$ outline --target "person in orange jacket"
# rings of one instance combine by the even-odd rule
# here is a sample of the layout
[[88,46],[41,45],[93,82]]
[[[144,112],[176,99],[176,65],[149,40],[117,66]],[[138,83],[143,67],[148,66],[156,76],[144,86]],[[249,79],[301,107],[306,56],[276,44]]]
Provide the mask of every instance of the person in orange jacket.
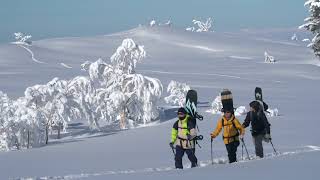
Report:
[[223,127],[223,140],[226,146],[227,151],[228,153],[229,163],[232,163],[237,161],[237,159],[236,155],[237,149],[240,143],[239,140],[239,135],[242,139],[245,133],[245,129],[242,126],[237,118],[235,118],[233,109],[224,109],[222,110],[224,114],[219,120],[218,120],[216,129],[211,133],[211,138],[213,139],[218,136],[222,129]]

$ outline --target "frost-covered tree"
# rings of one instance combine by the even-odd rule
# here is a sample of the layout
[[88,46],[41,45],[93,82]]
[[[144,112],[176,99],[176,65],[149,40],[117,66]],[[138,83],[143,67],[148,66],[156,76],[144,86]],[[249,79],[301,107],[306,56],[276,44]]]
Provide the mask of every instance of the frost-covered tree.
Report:
[[275,63],[276,61],[273,56],[269,55],[265,50],[264,54],[265,58],[265,62],[268,63]]
[[82,117],[86,119],[88,123],[90,129],[100,129],[98,116],[96,110],[97,104],[95,103],[96,91],[96,90],[93,83],[90,79],[90,78],[82,76],[78,76],[68,81],[67,90],[67,106],[68,114],[72,114],[71,118],[78,118]]
[[211,111],[213,114],[219,114],[221,113],[221,109],[223,108],[222,104],[221,97],[219,94],[214,100],[211,105],[212,108]]
[[192,21],[194,25],[198,26],[196,27],[190,27],[186,28],[187,31],[191,31],[194,32],[192,31],[201,32],[207,32],[211,31],[213,32],[213,30],[211,30],[212,26],[212,24],[213,20],[209,17],[205,22],[199,21],[201,20],[195,20],[195,19]]
[[41,121],[42,115],[31,109],[26,106],[26,102],[25,98],[20,98],[15,101],[10,100],[5,93],[0,92],[0,148],[4,148],[8,150],[13,149],[27,148],[31,147],[40,146],[44,144],[45,140],[45,135]]
[[170,27],[172,26],[172,24],[171,20],[169,20],[163,25]]
[[308,17],[304,20],[305,22],[306,23],[302,25],[298,28],[304,28],[310,31],[315,35],[311,42],[311,43],[307,46],[312,48],[314,52],[317,57],[320,57],[320,0],[307,0],[304,5],[309,7],[309,9],[310,17]]
[[117,120],[119,120],[120,126],[121,129],[125,129],[130,119],[137,124],[145,124],[158,116],[158,112],[156,108],[156,103],[160,97],[162,92],[162,83],[157,79],[151,78],[140,74],[136,74],[136,64],[141,61],[147,55],[143,47],[138,45],[131,39],[125,39],[110,59],[112,64],[109,64],[100,59],[93,63],[87,62],[82,65],[84,70],[88,71],[89,76],[97,88],[95,99],[95,104],[97,104],[96,111],[100,118],[103,118],[110,122]]
[[292,41],[298,41],[298,38],[296,33],[294,33],[291,38]]
[[19,32],[16,33],[14,33],[15,39],[17,41],[13,42],[16,44],[29,45],[33,44],[32,43],[32,41],[30,39],[33,37],[30,35],[24,35],[23,33]]
[[74,88],[71,80],[70,84],[64,80],[59,80],[57,77],[52,80],[44,85],[37,85],[27,88],[25,92],[25,98],[27,102],[27,107],[33,110],[38,113],[43,114],[44,118],[44,125],[46,128],[46,143],[48,143],[48,131],[54,127],[58,127],[58,137],[59,139],[61,127],[65,131],[67,127],[68,123],[71,119],[79,118],[83,109],[80,108],[80,101],[82,100],[77,99],[82,97],[80,96],[74,96]]
[[152,27],[156,26],[156,21],[155,20],[151,20],[149,24],[151,28]]
[[[212,113],[215,114],[219,114],[223,113],[221,111],[223,107],[221,99],[221,95],[218,95],[214,100],[211,105],[211,109],[207,111]],[[247,111],[245,106],[240,106],[236,108],[234,114],[236,115],[234,116],[239,116],[244,115]]]
[[172,80],[169,84],[167,88],[167,91],[169,94],[170,95],[164,98],[167,104],[168,103],[173,105],[177,105],[181,107],[184,106],[186,98],[186,95],[189,90],[190,90],[190,86],[185,83],[182,83],[175,81]]
[[19,146],[28,148],[31,147],[36,147],[44,145],[46,141],[45,122],[45,116],[43,112],[36,110],[38,109],[31,108],[27,106],[27,101],[25,97],[21,97],[13,102],[13,108],[15,109],[14,114],[14,121],[11,121],[11,124],[14,125],[14,128],[16,132],[19,144]]

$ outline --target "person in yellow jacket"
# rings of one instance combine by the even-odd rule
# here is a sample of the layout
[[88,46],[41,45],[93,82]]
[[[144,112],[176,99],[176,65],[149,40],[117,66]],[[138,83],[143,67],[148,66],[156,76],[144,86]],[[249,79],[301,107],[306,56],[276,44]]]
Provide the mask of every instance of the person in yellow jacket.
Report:
[[195,155],[195,145],[194,138],[197,136],[195,126],[191,120],[191,118],[183,107],[182,107],[178,109],[178,116],[179,120],[176,121],[173,126],[171,133],[171,140],[170,144],[169,144],[171,148],[176,150],[175,155],[175,167],[178,169],[183,169],[182,160],[182,158],[185,152],[188,156],[188,157],[191,162],[191,167],[196,167],[197,165],[197,159]]
[[237,149],[240,143],[239,140],[239,135],[241,139],[242,138],[243,138],[245,131],[245,130],[242,126],[237,118],[235,118],[233,109],[225,109],[223,110],[224,114],[218,121],[216,129],[211,133],[211,137],[212,139],[218,136],[222,129],[223,127],[223,140],[226,147],[228,153],[229,163],[232,163],[237,161],[237,159],[236,155]]

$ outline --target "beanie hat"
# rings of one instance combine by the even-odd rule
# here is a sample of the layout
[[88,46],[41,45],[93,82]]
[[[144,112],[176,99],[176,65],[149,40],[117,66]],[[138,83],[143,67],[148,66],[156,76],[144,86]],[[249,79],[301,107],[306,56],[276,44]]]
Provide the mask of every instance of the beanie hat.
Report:
[[186,110],[184,109],[186,108],[181,107],[178,109],[178,113],[182,113],[187,114]]

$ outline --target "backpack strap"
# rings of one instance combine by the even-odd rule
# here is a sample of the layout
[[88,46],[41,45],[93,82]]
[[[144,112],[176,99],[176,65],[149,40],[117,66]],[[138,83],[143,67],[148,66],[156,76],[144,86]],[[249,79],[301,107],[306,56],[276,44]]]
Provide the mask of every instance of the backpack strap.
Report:
[[[235,129],[237,133],[233,136],[231,136],[227,137],[223,136],[223,139],[228,139],[229,142],[229,139],[233,138],[235,142],[235,138],[239,136],[240,135],[239,131],[236,127],[234,120],[235,120],[235,119],[234,115],[231,121],[232,121],[232,124]],[[224,118],[222,118],[222,126],[224,127],[225,126],[224,123]]]

